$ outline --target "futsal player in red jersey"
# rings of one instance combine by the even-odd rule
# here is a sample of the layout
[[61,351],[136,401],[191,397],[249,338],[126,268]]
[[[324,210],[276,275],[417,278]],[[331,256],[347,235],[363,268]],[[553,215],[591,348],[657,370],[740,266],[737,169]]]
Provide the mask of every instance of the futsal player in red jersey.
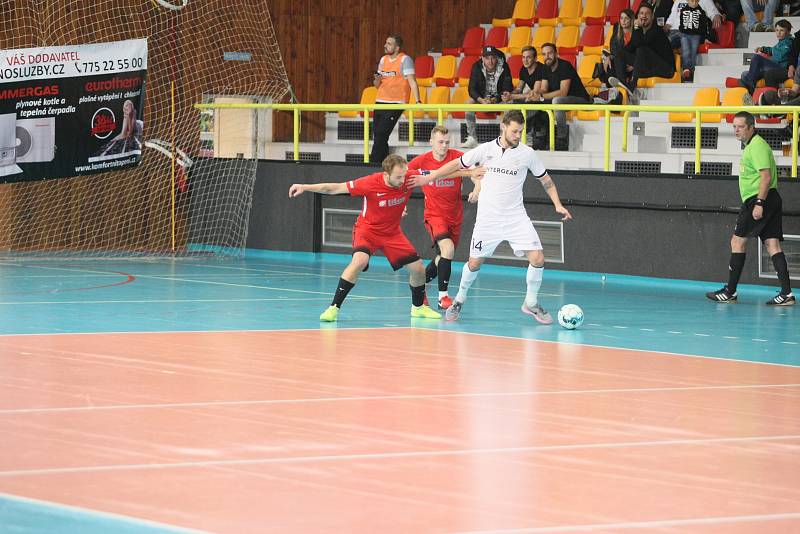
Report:
[[360,273],[368,268],[370,257],[378,250],[382,251],[395,271],[405,266],[409,269],[409,282],[412,295],[411,317],[437,319],[442,316],[425,304],[425,269],[415,249],[404,234],[400,226],[403,213],[413,189],[405,184],[409,166],[404,158],[394,154],[386,157],[382,164],[382,171],[350,181],[339,183],[293,184],[289,190],[289,198],[297,197],[305,191],[329,195],[346,194],[363,197],[362,209],[353,228],[353,250],[351,262],[343,271],[331,304],[320,316],[321,321],[331,322],[337,320],[339,311],[348,293],[354,286]]
[[[447,309],[452,302],[448,294],[448,288],[451,272],[451,263],[459,241],[463,214],[461,193],[462,189],[462,175],[448,178],[440,178],[422,187],[425,197],[424,223],[435,247],[439,249],[435,259],[429,263],[426,269],[426,284],[438,276],[438,309]],[[464,155],[461,151],[449,148],[450,142],[449,130],[445,126],[437,125],[432,129],[430,141],[432,150],[411,160],[408,166],[410,174],[424,175],[438,169],[445,164]],[[474,187],[468,198],[471,203],[476,202],[480,191],[480,181],[473,177]],[[469,175],[474,171],[465,171],[463,175]]]

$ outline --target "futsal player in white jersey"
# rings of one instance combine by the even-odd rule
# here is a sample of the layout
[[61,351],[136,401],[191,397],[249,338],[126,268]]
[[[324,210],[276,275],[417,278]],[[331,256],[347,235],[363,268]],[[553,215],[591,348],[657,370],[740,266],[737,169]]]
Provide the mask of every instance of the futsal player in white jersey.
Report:
[[482,180],[475,225],[473,231],[468,262],[463,267],[458,294],[444,317],[451,321],[458,319],[470,288],[473,283],[484,260],[492,255],[501,241],[508,241],[514,252],[519,257],[526,256],[529,262],[526,278],[527,286],[526,298],[520,309],[542,324],[553,324],[552,316],[538,303],[538,293],[543,279],[544,257],[540,239],[523,205],[523,186],[529,170],[540,182],[563,220],[571,220],[571,214],[561,203],[555,185],[535,151],[519,141],[525,124],[521,111],[514,110],[504,113],[500,126],[501,135],[495,140],[482,144],[430,174],[412,178],[414,185],[422,185],[458,170],[479,164],[486,169]]

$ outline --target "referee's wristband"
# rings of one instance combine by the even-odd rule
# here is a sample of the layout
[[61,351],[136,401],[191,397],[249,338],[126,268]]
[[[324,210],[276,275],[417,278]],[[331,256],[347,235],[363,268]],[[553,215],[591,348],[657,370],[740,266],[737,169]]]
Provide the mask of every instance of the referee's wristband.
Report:
[[764,199],[757,198],[755,202],[755,205],[758,206],[763,206],[764,204]]

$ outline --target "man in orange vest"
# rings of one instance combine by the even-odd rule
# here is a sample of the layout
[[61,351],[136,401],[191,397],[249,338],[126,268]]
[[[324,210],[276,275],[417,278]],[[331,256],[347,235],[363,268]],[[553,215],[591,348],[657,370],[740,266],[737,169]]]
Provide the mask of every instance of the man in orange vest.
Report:
[[[374,78],[374,84],[377,89],[376,103],[409,103],[409,96],[413,95],[415,103],[421,103],[418,86],[416,82],[413,59],[400,51],[402,44],[402,38],[398,35],[389,35],[384,45],[385,54],[380,60]],[[402,110],[375,110],[373,121],[373,133],[374,139],[370,159],[371,163],[382,163],[389,152],[388,139],[402,113]]]

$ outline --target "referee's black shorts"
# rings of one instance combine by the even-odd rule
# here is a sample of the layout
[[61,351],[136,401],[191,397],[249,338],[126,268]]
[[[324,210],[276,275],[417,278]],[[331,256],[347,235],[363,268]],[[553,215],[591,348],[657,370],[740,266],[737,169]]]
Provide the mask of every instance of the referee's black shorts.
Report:
[[753,196],[745,200],[740,209],[734,231],[734,235],[741,237],[753,237],[757,236],[763,241],[772,238],[783,241],[782,218],[782,201],[781,197],[776,189],[770,189],[763,206],[763,217],[758,220],[753,220],[752,213],[756,203],[757,195]]

